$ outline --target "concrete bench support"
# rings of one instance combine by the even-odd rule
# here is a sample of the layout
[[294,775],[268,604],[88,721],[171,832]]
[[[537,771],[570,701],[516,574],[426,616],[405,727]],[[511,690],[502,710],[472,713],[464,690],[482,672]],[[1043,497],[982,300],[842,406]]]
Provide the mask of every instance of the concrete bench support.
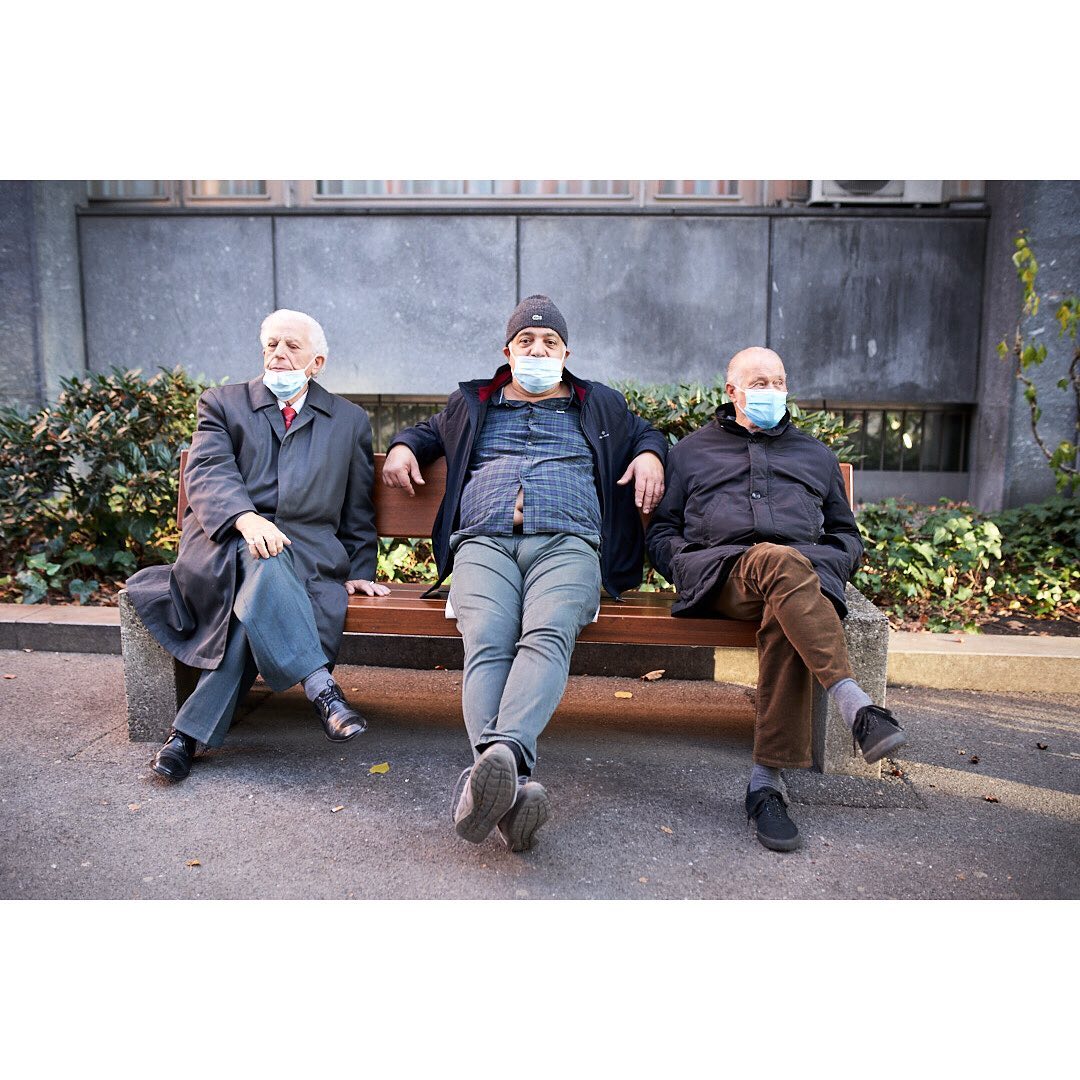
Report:
[[121,642],[128,716],[129,737],[130,741],[163,743],[167,737],[179,708],[193,690],[199,673],[176,660],[162,647],[144,626],[124,589],[119,595]]
[[[846,590],[846,601],[849,610],[843,624],[854,677],[876,704],[884,706],[885,700],[889,631],[886,616],[848,583]],[[861,756],[853,756],[850,732],[836,707],[820,685],[815,682],[812,711],[812,750],[815,767],[826,773],[842,773],[860,777],[879,778],[882,764],[866,765]]]

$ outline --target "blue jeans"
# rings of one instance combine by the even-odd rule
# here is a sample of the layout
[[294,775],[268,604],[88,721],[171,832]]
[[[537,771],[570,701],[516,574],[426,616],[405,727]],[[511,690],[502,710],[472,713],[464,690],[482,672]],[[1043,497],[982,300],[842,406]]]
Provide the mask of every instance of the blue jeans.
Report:
[[491,742],[508,741],[520,747],[528,774],[536,763],[536,741],[555,710],[565,689],[572,651],[579,632],[593,620],[600,600],[600,572],[598,552],[582,538],[565,534],[465,537],[456,548],[450,599],[465,646],[462,698],[463,715],[475,757]]
[[222,662],[216,669],[202,672],[196,688],[177,713],[174,728],[211,747],[222,745],[238,702],[260,673],[273,691],[280,691],[296,684],[326,663],[309,598],[295,571],[290,550],[286,547],[281,554],[263,560],[252,556],[242,538],[236,543],[238,563],[238,589]]

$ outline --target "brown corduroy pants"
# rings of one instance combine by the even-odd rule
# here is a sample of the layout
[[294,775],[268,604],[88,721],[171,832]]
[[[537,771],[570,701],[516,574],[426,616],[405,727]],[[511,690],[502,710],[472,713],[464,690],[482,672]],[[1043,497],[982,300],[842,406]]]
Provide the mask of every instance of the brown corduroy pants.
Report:
[[714,595],[713,608],[723,616],[746,621],[761,620],[756,640],[759,660],[753,762],[775,768],[808,768],[811,764],[811,739],[812,673],[826,690],[845,678],[853,678],[841,621],[831,601],[822,593],[818,576],[807,558],[787,545],[762,543],[750,547],[738,560],[724,585]]

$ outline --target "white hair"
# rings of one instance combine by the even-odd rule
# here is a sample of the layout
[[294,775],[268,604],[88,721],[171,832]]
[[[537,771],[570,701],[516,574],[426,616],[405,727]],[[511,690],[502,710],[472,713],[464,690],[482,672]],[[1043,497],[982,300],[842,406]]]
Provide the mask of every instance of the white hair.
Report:
[[316,354],[327,358],[328,352],[328,346],[325,333],[319,322],[306,313],[290,309],[278,309],[265,318],[260,327],[260,342],[265,347],[267,338],[266,329],[267,323],[278,315],[301,320],[308,325],[310,343]]

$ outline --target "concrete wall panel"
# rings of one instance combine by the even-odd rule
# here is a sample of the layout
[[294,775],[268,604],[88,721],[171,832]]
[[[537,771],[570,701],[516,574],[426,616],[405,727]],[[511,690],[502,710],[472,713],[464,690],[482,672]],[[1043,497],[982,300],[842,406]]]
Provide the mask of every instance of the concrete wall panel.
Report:
[[272,223],[270,217],[238,216],[175,217],[85,217],[80,220],[84,273],[88,364],[91,370],[106,371],[113,366],[142,368],[145,373],[182,363],[191,374],[242,382],[262,370],[258,331],[261,319],[273,309]]
[[0,353],[0,400],[34,409],[43,404],[39,349],[37,337],[33,250],[33,206],[32,183],[23,181],[0,181],[0,340],[3,344]]
[[975,402],[985,224],[982,220],[847,218],[774,218],[772,288],[769,343],[787,361],[792,389],[802,397],[871,402]]
[[280,217],[276,226],[278,305],[307,311],[323,324],[329,343],[329,360],[322,382],[329,390],[354,393],[450,393],[460,381],[491,374],[502,361],[503,328],[515,304],[515,222],[512,217],[474,215],[457,217],[404,215],[371,217]]
[[629,378],[643,382],[712,382],[723,371],[730,356],[741,347],[765,342],[768,221],[764,218],[598,216],[523,216],[520,227],[521,296],[539,292],[549,294],[566,317],[570,338],[570,368],[581,376],[608,382]]

